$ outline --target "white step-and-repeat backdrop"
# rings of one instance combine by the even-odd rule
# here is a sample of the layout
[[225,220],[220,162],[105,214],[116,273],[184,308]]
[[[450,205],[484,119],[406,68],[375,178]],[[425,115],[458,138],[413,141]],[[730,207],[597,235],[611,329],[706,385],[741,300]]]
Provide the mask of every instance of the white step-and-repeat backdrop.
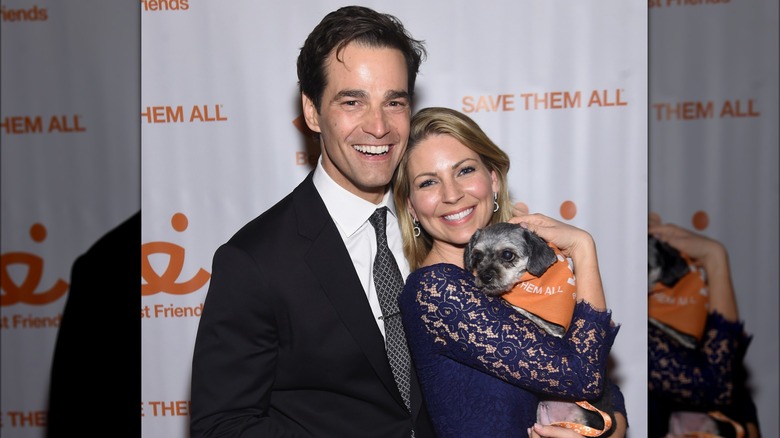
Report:
[[[0,222],[0,358],[0,437],[44,437],[50,372],[54,345],[70,285],[73,260],[88,250],[96,240],[140,209],[140,125],[138,118],[140,94],[140,12],[136,2],[16,0],[2,0],[0,7],[0,194],[2,218]],[[101,322],[110,319],[119,285],[108,282],[88,305]],[[82,405],[80,418],[87,429],[94,420],[92,406],[112,400],[73,400]],[[93,324],[95,333],[105,333],[109,343],[111,332],[125,331],[119,318],[116,325]],[[119,372],[129,364],[113,364]]]
[[[529,1],[364,1],[360,3],[399,17],[415,38],[427,41],[428,56],[417,79],[415,108],[443,106],[459,109],[473,118],[511,155],[510,186],[513,197],[536,210],[591,231],[597,242],[608,302],[622,328],[613,349],[614,375],[625,395],[632,428],[645,430],[646,360],[645,327],[647,176],[647,7],[644,2],[619,0],[568,3]],[[142,167],[143,239],[150,262],[143,285],[143,430],[148,436],[181,437],[187,430],[191,352],[205,294],[214,250],[244,224],[290,192],[310,170],[314,152],[299,129],[300,101],[297,85],[296,58],[307,35],[325,14],[347,3],[339,0],[273,3],[250,1],[180,2],[178,10],[156,11],[149,7],[142,13]]]
[[649,7],[649,176],[649,208],[660,215],[665,222],[672,222],[722,242],[729,253],[734,287],[741,319],[754,338],[747,352],[746,365],[762,431],[766,437],[778,434],[778,396],[779,332],[778,313],[780,309],[778,211],[780,196],[778,173],[780,146],[778,132],[778,69],[780,17],[776,0],[755,1],[721,0],[649,0]]
[[[5,437],[43,437],[49,367],[72,262],[99,237],[143,206],[142,336],[143,346],[141,418],[144,437],[187,437],[191,355],[199,316],[208,286],[212,253],[241,226],[283,197],[308,174],[317,149],[302,135],[295,60],[306,36],[326,13],[348,3],[329,0],[287,2],[162,0],[122,6],[115,2],[2,0],[2,108],[0,130],[2,145],[2,399],[0,403],[0,433]],[[613,375],[626,396],[631,437],[643,437],[646,426],[646,229],[648,203],[666,219],[687,225],[693,217],[709,219],[702,231],[724,241],[731,252],[742,315],[756,337],[748,355],[762,427],[777,431],[777,345],[768,334],[777,333],[777,90],[777,3],[670,0],[650,1],[603,0],[568,3],[531,1],[429,1],[355,2],[398,16],[416,38],[426,40],[429,55],[418,78],[416,107],[447,106],[469,113],[512,158],[511,195],[536,210],[589,230],[597,241],[608,303],[622,328],[612,351]],[[693,121],[684,108],[711,101],[717,108]],[[749,262],[751,254],[762,254],[758,262]],[[648,163],[652,179],[648,197]]]

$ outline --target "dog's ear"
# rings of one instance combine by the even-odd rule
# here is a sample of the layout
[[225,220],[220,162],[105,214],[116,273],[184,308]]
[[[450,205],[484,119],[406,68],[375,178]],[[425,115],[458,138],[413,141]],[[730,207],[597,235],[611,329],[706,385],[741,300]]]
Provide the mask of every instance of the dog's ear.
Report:
[[649,255],[648,259],[661,268],[661,278],[658,280],[667,287],[672,287],[684,276],[690,271],[688,264],[679,251],[667,243],[649,235],[648,240],[649,247],[655,250],[654,257],[656,258],[651,260]]
[[527,271],[537,277],[542,276],[553,263],[557,261],[557,257],[553,249],[538,235],[528,230],[524,230],[525,234],[524,236],[527,244],[528,252],[528,256]]
[[481,233],[482,233],[482,229],[477,229],[470,239],[465,248],[464,253],[464,269],[469,272],[473,272],[474,268],[472,265],[472,253],[474,246],[478,240]]

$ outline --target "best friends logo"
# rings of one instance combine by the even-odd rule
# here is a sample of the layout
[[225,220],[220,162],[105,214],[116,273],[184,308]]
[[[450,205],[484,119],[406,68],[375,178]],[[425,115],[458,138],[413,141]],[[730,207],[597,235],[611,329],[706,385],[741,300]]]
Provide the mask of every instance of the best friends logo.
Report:
[[[0,306],[8,306],[16,304],[45,305],[57,300],[66,294],[70,284],[59,278],[53,285],[45,286],[40,284],[43,276],[44,262],[40,256],[26,252],[10,252],[0,255],[0,288],[3,292],[0,296]],[[41,224],[37,223],[31,226],[29,233],[33,241],[40,243],[46,239],[47,235],[46,227]],[[10,272],[12,266],[26,268],[26,276],[19,282],[15,281]]]
[[[210,280],[210,274],[202,268],[191,278],[179,282],[185,262],[185,248],[170,242],[160,241],[146,243],[142,245],[142,258],[141,262],[142,270],[142,296],[149,296],[161,293],[176,295],[182,295],[191,293],[200,289]],[[149,258],[157,254],[168,255],[168,264],[161,276],[156,272]],[[173,229],[178,232],[184,232],[188,227],[188,217],[181,213],[177,213],[172,216],[171,223]]]

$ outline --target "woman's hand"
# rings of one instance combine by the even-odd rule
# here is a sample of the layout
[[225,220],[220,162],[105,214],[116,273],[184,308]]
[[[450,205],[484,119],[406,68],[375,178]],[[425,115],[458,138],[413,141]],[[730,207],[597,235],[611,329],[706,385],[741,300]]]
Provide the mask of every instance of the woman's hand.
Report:
[[595,257],[595,244],[590,234],[582,229],[564,223],[539,213],[533,214],[522,214],[516,215],[508,221],[512,223],[517,223],[536,233],[545,240],[555,245],[565,256],[570,257],[576,261],[578,257]]
[[529,429],[529,438],[582,438],[582,435],[570,429],[559,426],[556,426],[535,424],[532,428]]
[[532,214],[523,213],[522,209],[515,206],[515,215],[509,222],[518,224],[536,233],[546,241],[556,246],[564,256],[571,258],[573,262],[577,285],[577,298],[586,301],[597,310],[603,310],[607,308],[599,269],[595,243],[591,235],[586,231],[538,213]]
[[727,262],[727,253],[724,246],[719,242],[673,224],[664,224],[659,221],[655,221],[651,220],[648,229],[648,233],[691,257],[696,264],[703,267],[707,272],[723,269]]
[[[567,438],[581,438],[581,435],[572,430],[557,426],[543,426],[539,424],[535,424],[529,431],[529,438]],[[612,438],[624,438],[627,431],[627,421],[624,415],[619,412],[615,412],[615,423],[613,433],[609,436]]]

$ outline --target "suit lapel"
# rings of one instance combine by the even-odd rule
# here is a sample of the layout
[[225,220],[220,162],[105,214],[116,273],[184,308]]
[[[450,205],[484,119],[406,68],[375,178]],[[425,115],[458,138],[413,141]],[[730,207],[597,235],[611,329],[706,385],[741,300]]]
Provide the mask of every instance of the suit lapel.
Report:
[[394,381],[387,357],[384,340],[375,321],[364,290],[355,272],[350,258],[342,239],[321,198],[314,187],[311,173],[295,192],[294,201],[299,233],[311,241],[310,251],[305,255],[305,261],[318,280],[323,290],[346,327],[362,350],[384,384],[403,407],[404,403]]

